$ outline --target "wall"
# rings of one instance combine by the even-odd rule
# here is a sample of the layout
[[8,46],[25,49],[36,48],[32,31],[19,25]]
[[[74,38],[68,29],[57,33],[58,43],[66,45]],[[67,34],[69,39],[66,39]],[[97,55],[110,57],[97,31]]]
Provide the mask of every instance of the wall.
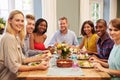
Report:
[[69,24],[70,25],[69,28],[75,32],[78,37],[79,33],[79,14],[80,16],[79,11],[80,13],[79,9],[80,11],[79,6],[80,3],[78,2],[81,0],[57,0],[57,5],[56,3],[57,9],[56,7],[57,13],[57,21],[60,17],[64,16],[68,18]]
[[36,20],[42,17],[42,9],[41,0],[34,0],[34,6],[33,4],[34,8],[34,14],[36,18]]
[[[80,32],[79,26],[80,28],[80,21],[81,23],[80,18],[80,0],[56,0],[56,11],[57,15],[56,13],[57,17],[56,15],[57,20],[62,16],[63,16],[67,17],[70,25],[69,28],[75,32],[78,37],[79,35],[79,30]],[[39,18],[42,17],[42,9],[41,0],[34,0],[34,9],[36,10],[34,10],[36,17],[37,20]],[[110,15],[109,11],[110,13],[110,0],[104,0],[103,17],[108,23],[109,21]],[[120,10],[120,6],[119,3],[120,5],[120,0],[116,0],[118,1],[117,4],[117,12],[118,10],[117,15],[117,17],[120,17],[120,12],[119,8]],[[57,29],[58,29],[58,25],[57,24]],[[55,22],[57,23],[57,21]]]

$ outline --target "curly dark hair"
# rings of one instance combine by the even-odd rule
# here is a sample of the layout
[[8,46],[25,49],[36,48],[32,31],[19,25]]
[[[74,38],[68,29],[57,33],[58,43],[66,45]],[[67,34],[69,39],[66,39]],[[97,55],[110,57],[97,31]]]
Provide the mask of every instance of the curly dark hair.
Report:
[[35,28],[33,32],[34,33],[38,32],[39,23],[40,24],[42,23],[40,22],[45,22],[46,24],[46,30],[43,32],[42,33],[43,35],[46,31],[47,33],[47,30],[48,24],[46,20],[42,18],[41,18],[37,20],[35,24]]
[[94,23],[90,20],[88,20],[84,22],[81,29],[81,34],[84,35],[82,36],[87,35],[84,31],[84,28],[85,24],[89,24],[93,29],[92,30],[92,34],[96,33],[95,32]]

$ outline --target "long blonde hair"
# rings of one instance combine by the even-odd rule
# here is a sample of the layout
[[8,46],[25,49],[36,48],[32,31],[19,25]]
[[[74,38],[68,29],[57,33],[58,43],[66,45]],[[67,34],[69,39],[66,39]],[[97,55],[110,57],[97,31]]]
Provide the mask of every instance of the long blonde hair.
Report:
[[[13,19],[13,18],[16,14],[20,14],[23,15],[24,18],[24,15],[21,11],[17,10],[13,10],[9,15],[8,20],[11,19],[9,20]],[[21,41],[21,44],[23,44],[24,39],[25,35],[24,26],[23,28],[19,33],[18,35]],[[14,32],[14,31],[11,26],[9,22],[7,21],[6,29],[5,32],[7,32],[11,34],[15,33]]]

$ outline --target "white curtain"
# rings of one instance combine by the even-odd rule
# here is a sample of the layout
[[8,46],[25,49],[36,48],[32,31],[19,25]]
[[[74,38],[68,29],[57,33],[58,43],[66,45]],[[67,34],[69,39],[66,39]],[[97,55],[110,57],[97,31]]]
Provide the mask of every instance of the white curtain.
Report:
[[80,29],[82,25],[85,20],[89,20],[90,16],[89,18],[89,0],[80,0]]
[[47,45],[51,39],[54,32],[56,31],[57,27],[56,14],[56,0],[42,0],[42,17],[47,20],[48,24],[47,35],[47,40],[45,42],[46,48],[47,46]]

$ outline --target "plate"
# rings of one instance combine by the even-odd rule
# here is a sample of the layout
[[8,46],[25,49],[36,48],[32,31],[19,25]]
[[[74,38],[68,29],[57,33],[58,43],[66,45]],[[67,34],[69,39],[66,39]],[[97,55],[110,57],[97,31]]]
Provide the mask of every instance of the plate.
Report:
[[78,61],[78,66],[82,68],[93,68],[93,63],[92,63],[88,61]]
[[40,64],[42,62],[32,62],[27,65],[31,66],[35,66]]

